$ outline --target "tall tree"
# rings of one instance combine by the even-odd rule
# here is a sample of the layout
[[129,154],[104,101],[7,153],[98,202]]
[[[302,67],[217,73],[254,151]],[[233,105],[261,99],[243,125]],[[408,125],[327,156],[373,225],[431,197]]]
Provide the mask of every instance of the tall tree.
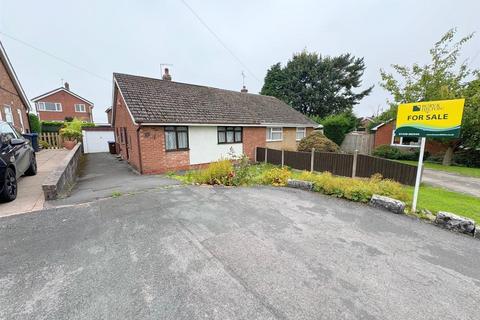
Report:
[[[414,64],[410,67],[396,64],[391,65],[396,74],[380,70],[382,80],[380,85],[392,95],[393,100],[389,102],[391,107],[385,113],[395,115],[398,104],[405,103],[460,98],[465,98],[466,102],[460,139],[437,139],[448,146],[442,163],[446,165],[451,164],[454,151],[469,140],[472,146],[480,147],[478,143],[478,105],[475,101],[479,102],[478,93],[479,85],[476,81],[470,84],[472,74],[478,74],[478,70],[471,70],[466,61],[458,63],[462,47],[473,37],[472,33],[456,41],[457,29],[450,29],[430,50],[431,62],[425,65]],[[471,143],[477,140],[477,144]]]
[[359,92],[353,92],[361,86],[361,78],[365,69],[363,58],[356,58],[347,53],[336,57],[322,56],[316,53],[310,53],[303,51],[294,55],[283,68],[280,63],[272,65],[267,73],[261,94],[274,96],[282,100],[297,110],[307,115],[323,117],[352,110],[353,106],[370,93],[373,86]]

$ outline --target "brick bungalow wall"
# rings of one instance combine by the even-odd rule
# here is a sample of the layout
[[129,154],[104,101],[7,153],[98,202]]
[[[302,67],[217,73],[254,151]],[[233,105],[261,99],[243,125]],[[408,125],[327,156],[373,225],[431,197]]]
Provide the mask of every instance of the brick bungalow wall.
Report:
[[[62,112],[48,111],[38,111],[37,107],[37,111],[41,120],[54,121],[64,121],[66,117],[78,118],[84,121],[93,122],[92,109],[93,106],[78,98],[62,90],[45,97],[40,100],[35,102],[44,102],[61,103],[62,107]],[[74,105],[77,104],[85,104],[86,112],[76,112]]]
[[248,156],[251,161],[254,161],[255,157],[255,153],[256,147],[265,147],[266,143],[266,127],[243,127],[243,150],[244,154]]
[[117,91],[115,105],[116,105],[115,114],[115,139],[119,148],[118,153],[134,167],[137,171],[141,171],[139,158],[139,154],[137,134],[137,130],[138,126],[133,123],[121,95]]
[[[377,129],[375,134],[374,145],[375,148],[381,145],[390,145],[391,143],[392,134],[395,128],[395,121],[391,121]],[[425,148],[427,152],[432,155],[441,154],[446,151],[447,147],[441,143],[435,140],[427,139]]]
[[27,112],[28,108],[22,101],[19,94],[16,89],[12,80],[7,72],[7,70],[3,63],[0,63],[0,117],[4,122],[6,119],[4,106],[7,105],[11,107],[13,116],[14,125],[19,132],[23,131],[22,130],[20,118],[18,110],[20,110],[25,132],[30,132],[30,128],[29,123]]

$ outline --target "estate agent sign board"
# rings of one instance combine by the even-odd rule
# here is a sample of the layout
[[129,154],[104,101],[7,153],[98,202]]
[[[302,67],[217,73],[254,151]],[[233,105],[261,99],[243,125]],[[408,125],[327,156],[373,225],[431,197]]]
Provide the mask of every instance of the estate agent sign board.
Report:
[[407,137],[429,137],[458,138],[460,135],[460,129],[462,118],[465,99],[456,99],[454,100],[447,100],[423,102],[400,104],[398,107],[395,136]]
[[465,99],[457,99],[453,100],[447,100],[420,102],[401,104],[398,107],[396,125],[395,136],[408,137],[420,137],[420,149],[414,193],[412,204],[412,211],[416,211],[422,169],[426,138],[428,137],[443,138],[458,138],[460,135],[461,124]]

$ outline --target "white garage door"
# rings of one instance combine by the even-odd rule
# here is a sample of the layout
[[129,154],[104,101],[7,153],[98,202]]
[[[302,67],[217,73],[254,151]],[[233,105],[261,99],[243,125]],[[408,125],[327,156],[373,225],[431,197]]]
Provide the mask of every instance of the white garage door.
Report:
[[90,153],[107,152],[109,151],[108,142],[110,141],[114,141],[114,135],[113,131],[87,131],[83,130],[82,132],[83,136],[83,140],[84,150],[85,153]]

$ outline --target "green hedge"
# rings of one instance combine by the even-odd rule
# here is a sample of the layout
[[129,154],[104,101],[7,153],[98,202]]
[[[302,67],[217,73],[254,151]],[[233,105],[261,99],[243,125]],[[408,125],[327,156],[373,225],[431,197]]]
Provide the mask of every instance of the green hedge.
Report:
[[29,117],[30,131],[34,133],[41,133],[41,124],[39,119],[38,116],[32,113],[29,113],[28,116]]

